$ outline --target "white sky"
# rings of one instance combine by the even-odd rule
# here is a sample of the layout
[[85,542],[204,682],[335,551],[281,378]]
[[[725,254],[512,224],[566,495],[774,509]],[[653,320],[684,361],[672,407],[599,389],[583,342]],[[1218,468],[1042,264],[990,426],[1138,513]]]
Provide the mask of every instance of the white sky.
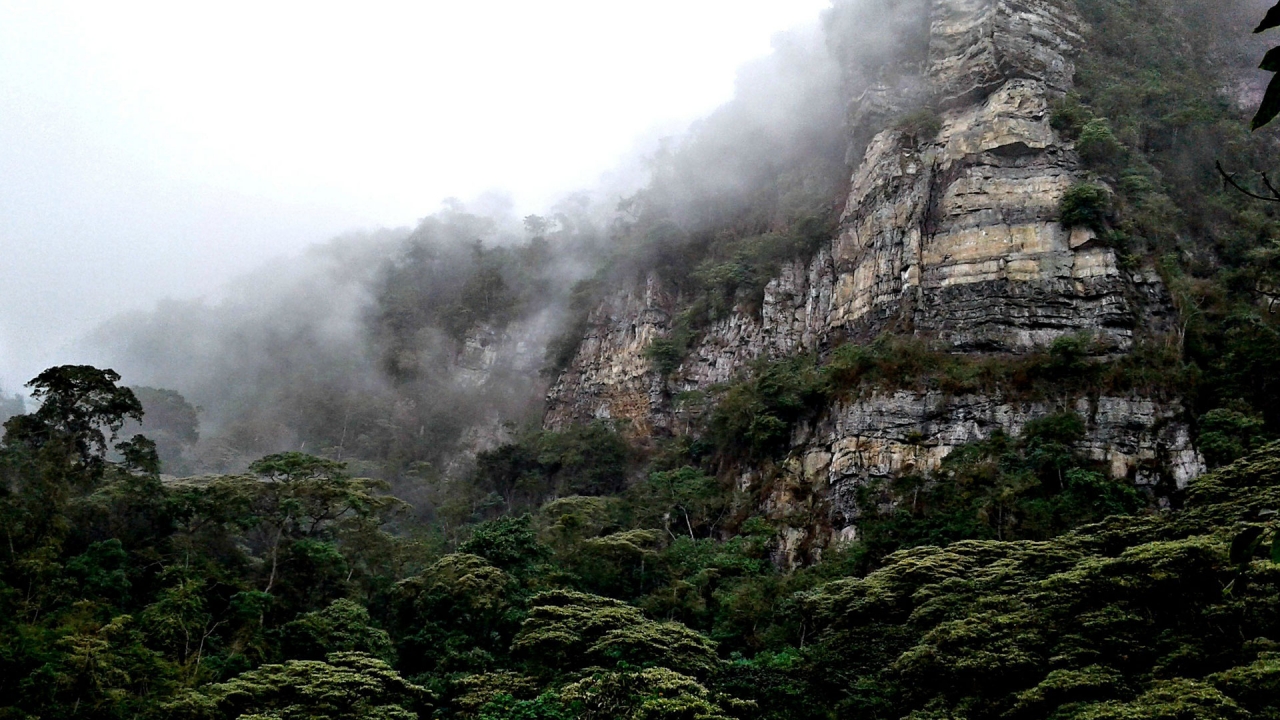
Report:
[[148,307],[160,298],[210,294],[226,279],[263,261],[353,228],[412,224],[449,196],[470,197],[492,188],[511,192],[522,210],[537,211],[557,193],[590,184],[655,127],[678,127],[730,98],[737,66],[768,53],[773,33],[814,19],[830,0],[528,0],[379,2],[0,2],[0,387],[10,392],[47,365],[77,360],[68,349],[73,338],[122,310]]

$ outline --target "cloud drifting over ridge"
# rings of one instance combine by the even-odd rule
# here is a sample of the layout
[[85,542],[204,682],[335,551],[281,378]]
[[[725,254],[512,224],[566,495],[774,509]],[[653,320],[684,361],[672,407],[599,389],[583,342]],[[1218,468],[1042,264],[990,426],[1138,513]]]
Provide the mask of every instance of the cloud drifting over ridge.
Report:
[[593,3],[592,2],[371,4],[351,12],[318,5],[222,3],[211,9],[169,4],[0,3],[0,252],[6,259],[6,281],[0,284],[0,383],[12,388],[47,363],[67,361],[66,340],[123,309],[146,305],[159,297],[210,294],[229,276],[353,226],[405,225],[434,209],[445,195],[471,196],[495,185],[511,191],[522,208],[536,209],[556,193],[587,182],[627,151],[633,138],[658,123],[687,121],[729,98],[736,66],[767,51],[772,33],[814,17],[826,1]]

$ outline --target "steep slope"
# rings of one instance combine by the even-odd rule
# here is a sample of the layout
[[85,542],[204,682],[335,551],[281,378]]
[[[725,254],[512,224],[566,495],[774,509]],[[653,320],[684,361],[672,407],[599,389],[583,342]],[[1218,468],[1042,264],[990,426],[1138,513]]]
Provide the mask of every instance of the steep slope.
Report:
[[[852,101],[849,128],[850,156],[862,158],[853,169],[836,234],[811,257],[787,262],[767,286],[758,310],[743,303],[704,330],[672,373],[661,375],[648,350],[656,340],[671,337],[688,299],[656,272],[606,297],[594,311],[577,355],[549,393],[544,425],[552,430],[595,419],[617,420],[641,438],[681,431],[686,425],[673,398],[731,381],[758,360],[813,353],[823,356],[843,343],[868,341],[886,332],[919,337],[957,353],[1018,355],[1041,351],[1062,337],[1088,334],[1091,354],[1115,358],[1143,344],[1158,344],[1174,328],[1172,305],[1155,269],[1122,262],[1092,228],[1065,228],[1058,220],[1064,195],[1086,179],[1074,147],[1051,124],[1051,104],[1070,90],[1084,26],[1066,0],[931,0],[926,52],[905,52],[879,66],[849,68],[849,75],[878,78]],[[1066,408],[1080,413],[1088,429],[1081,449],[1119,476],[1146,485],[1182,486],[1203,469],[1178,401],[1140,393],[1017,398],[995,390],[956,396],[934,391],[877,389],[835,404],[794,434],[791,459],[778,468],[745,468],[739,486],[757,492],[773,518],[807,516],[808,526],[794,529],[791,545],[826,545],[830,537],[853,535],[853,489],[873,478],[931,470],[954,448],[1001,431],[1015,436],[1029,420]]]

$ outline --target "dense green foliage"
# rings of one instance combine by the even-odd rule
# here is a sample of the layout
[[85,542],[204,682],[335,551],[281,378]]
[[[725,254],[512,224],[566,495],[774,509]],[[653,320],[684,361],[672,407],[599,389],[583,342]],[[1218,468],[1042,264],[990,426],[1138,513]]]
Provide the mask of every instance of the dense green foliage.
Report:
[[[1052,123],[1075,143],[1090,176],[1064,198],[1061,221],[1094,231],[1132,266],[1155,264],[1179,310],[1177,337],[1116,358],[1081,335],[1021,357],[951,355],[921,340],[893,338],[761,363],[733,383],[679,399],[689,435],[636,448],[607,421],[553,432],[511,429],[513,439],[463,462],[455,452],[470,421],[502,411],[518,417],[528,398],[499,381],[477,393],[440,370],[511,327],[567,307],[563,337],[546,348],[552,374],[571,360],[600,294],[622,279],[655,270],[684,303],[673,334],[646,351],[660,373],[673,373],[698,335],[733,309],[758,310],[767,281],[831,237],[833,202],[845,180],[843,106],[827,90],[866,86],[876,78],[839,77],[889,60],[916,64],[926,23],[887,3],[841,3],[829,18],[845,68],[813,66],[818,52],[790,37],[758,93],[778,107],[810,110],[799,120],[758,113],[760,103],[733,103],[655,159],[651,184],[624,201],[607,248],[585,211],[527,218],[525,237],[506,237],[489,221],[453,206],[365,254],[330,247],[333,288],[369,299],[352,347],[341,348],[321,300],[303,328],[230,323],[228,335],[264,349],[260,365],[215,368],[203,397],[220,397],[216,444],[201,436],[198,409],[173,391],[118,386],[119,375],[85,366],[54,367],[31,382],[34,410],[0,397],[0,718],[277,718],[657,719],[956,718],[1280,718],[1280,443],[1280,331],[1270,311],[1280,297],[1280,228],[1274,210],[1222,185],[1212,166],[1262,170],[1275,154],[1273,137],[1246,133],[1243,112],[1220,93],[1235,61],[1221,42],[1246,7],[1141,0],[1078,0],[1090,27],[1076,92],[1055,104]],[[759,515],[760,501],[737,476],[745,466],[768,472],[785,462],[793,434],[834,401],[897,388],[1051,401],[1112,393],[1188,399],[1211,472],[1187,488],[1134,489],[1081,453],[1082,418],[1064,411],[957,449],[937,469],[858,487],[857,538],[830,545],[811,567],[786,568],[788,519]],[[940,118],[927,109],[896,120],[917,145],[936,138]],[[412,507],[363,474],[395,478]],[[195,467],[226,472],[196,479],[161,477]]]
[[[1280,433],[1280,389],[1274,382],[1280,341],[1269,295],[1272,279],[1271,248],[1280,237],[1275,207],[1252,199],[1224,184],[1215,167],[1218,162],[1235,173],[1267,171],[1277,153],[1276,137],[1268,132],[1249,133],[1247,112],[1222,90],[1238,83],[1258,61],[1246,38],[1258,20],[1256,4],[1203,2],[1163,3],[1146,0],[1078,0],[1079,9],[1090,26],[1086,52],[1078,59],[1077,89],[1055,107],[1052,124],[1074,141],[1095,183],[1074,188],[1063,207],[1063,221],[1094,228],[1132,264],[1152,263],[1163,275],[1179,311],[1179,337],[1187,366],[1186,389],[1198,416],[1225,409],[1262,417],[1267,435]],[[1112,189],[1110,193],[1098,193],[1099,182]]]
[[[1269,678],[1275,672],[1276,584],[1278,565],[1247,552],[1233,560],[1229,551],[1244,527],[1266,527],[1277,497],[1276,447],[1194,484],[1186,510],[1166,516],[1108,520],[1048,542],[965,542],[898,553],[881,569],[864,578],[834,582],[805,597],[825,635],[829,663],[878,661],[841,703],[846,712],[898,717],[913,712],[954,713],[969,717],[1245,717],[1254,712],[1265,717],[1277,712]],[[868,658],[869,642],[878,652]]]
[[1071,528],[1111,516],[1133,514],[1147,506],[1148,500],[1125,479],[1116,480],[1106,476],[1106,469],[1088,461],[1075,450],[1084,435],[1084,423],[1075,413],[1059,413],[1032,421],[1016,439],[997,432],[989,439],[965,446],[949,455],[933,478],[907,475],[861,488],[860,506],[880,509],[862,522],[862,551],[877,556],[901,547],[944,544],[969,538],[1007,540],[1051,538]]
[[1018,356],[956,354],[937,349],[922,340],[886,335],[867,345],[840,345],[826,359],[807,356],[758,363],[743,379],[718,389],[707,422],[707,438],[724,457],[757,460],[779,456],[789,448],[791,435],[799,422],[812,420],[833,401],[871,391],[906,389],[938,391],[952,396],[968,393],[998,394],[1009,399],[1053,399],[1105,393],[1125,394],[1136,390],[1152,397],[1175,397],[1187,386],[1187,370],[1172,349],[1164,346],[1142,347],[1117,359],[1098,359],[1089,336],[1065,336],[1052,343],[1045,351]]
[[[892,488],[865,488],[912,500],[882,505],[859,524],[862,537],[811,568],[785,573],[770,561],[777,530],[759,517],[735,521],[736,533],[724,534],[725,519],[745,507],[733,490],[690,464],[661,469],[619,491],[526,503],[533,513],[481,521],[455,547],[427,547],[407,534],[388,535],[398,503],[376,483],[351,477],[340,463],[292,452],[254,462],[249,475],[161,483],[150,441],[113,434],[139,405],[111,372],[68,366],[43,373],[32,386],[45,401],[38,412],[10,419],[0,454],[0,503],[6,536],[0,559],[0,718],[489,718],[614,718],[1045,717],[1275,717],[1280,621],[1280,444],[1268,445],[1191,485],[1180,509],[1152,515],[1134,488],[1108,479],[1074,451],[1082,423],[1069,413],[1036,421],[1019,438],[996,437],[958,450],[930,477],[897,479]],[[569,457],[595,457],[610,435],[600,430],[537,440],[547,457],[529,459],[528,471],[548,483],[582,477]],[[685,448],[653,459],[655,468],[691,456]],[[1224,436],[1239,430],[1238,418],[1221,419]],[[487,460],[494,469],[510,468],[497,452]]]

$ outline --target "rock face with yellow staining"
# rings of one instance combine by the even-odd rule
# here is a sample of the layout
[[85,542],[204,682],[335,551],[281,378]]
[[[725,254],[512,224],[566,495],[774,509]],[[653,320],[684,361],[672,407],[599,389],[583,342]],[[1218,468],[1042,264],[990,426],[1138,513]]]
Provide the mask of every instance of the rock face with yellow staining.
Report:
[[[1088,332],[1107,353],[1126,352],[1142,335],[1157,336],[1171,330],[1171,306],[1158,276],[1151,268],[1128,268],[1089,229],[1066,229],[1057,220],[1063,195],[1084,177],[1073,148],[1051,125],[1050,102],[1069,91],[1074,70],[1072,56],[1085,31],[1065,0],[931,0],[928,60],[915,76],[887,72],[895,80],[866,90],[852,108],[855,165],[837,236],[810,261],[790,263],[768,284],[760,312],[738,311],[711,326],[668,382],[655,373],[644,348],[667,333],[680,304],[656,276],[607,300],[591,317],[591,330],[570,368],[551,390],[545,424],[552,429],[596,418],[614,418],[640,436],[676,428],[669,399],[673,391],[703,390],[734,378],[754,359],[826,351],[842,342],[866,340],[886,331],[929,337],[959,352],[1021,353],[1044,347],[1061,336]],[[971,398],[961,405],[992,407],[983,422],[964,424],[959,406],[916,400],[891,402],[904,417],[937,430],[927,450],[908,448],[876,424],[835,423],[825,437],[798,438],[793,459],[806,469],[831,454],[825,473],[791,473],[812,490],[818,476],[838,516],[842,483],[899,472],[906,463],[934,464],[961,440],[978,440],[995,428],[1015,432],[1019,421],[1053,409],[1009,406],[998,398]],[[1141,398],[1104,398],[1093,401],[1088,452],[1120,474],[1148,483],[1157,471],[1182,484],[1201,467],[1178,408]],[[938,108],[937,134],[925,138],[918,128],[894,126],[903,109],[925,104]],[[1098,422],[1097,405],[1112,408]]]
[[[1056,221],[1063,194],[1082,179],[1073,150],[1050,125],[1050,100],[1068,91],[1073,68],[1069,55],[1081,38],[1077,20],[1055,2],[1008,2],[997,0],[939,0],[934,3],[927,79],[940,112],[941,131],[934,138],[918,138],[892,126],[875,134],[853,176],[839,234],[803,288],[806,330],[819,345],[834,333],[856,338],[890,327],[935,337],[960,350],[1020,351],[1045,344],[1064,334],[1089,331],[1110,347],[1121,351],[1131,346],[1136,326],[1158,326],[1165,307],[1159,282],[1153,273],[1121,269],[1113,249],[1101,246],[1090,230],[1065,228]],[[883,89],[874,89],[862,102],[893,105]]]
[[646,436],[669,425],[667,384],[646,355],[646,350],[654,340],[664,337],[668,332],[675,298],[664,292],[658,276],[651,274],[644,284],[623,289],[609,296],[590,314],[587,332],[572,363],[551,388],[544,423],[548,429],[559,430],[572,424],[596,420],[615,420],[634,435]]
[[[857,489],[875,480],[931,472],[957,447],[989,438],[997,431],[1016,437],[1029,422],[1063,410],[1074,412],[1085,422],[1086,436],[1077,451],[1108,468],[1111,474],[1160,493],[1170,487],[1181,488],[1205,470],[1201,457],[1191,445],[1189,431],[1177,405],[1147,398],[1107,396],[1076,398],[1068,401],[1018,400],[979,394],[949,395],[935,391],[877,392],[834,404],[817,422],[797,429],[794,453],[768,473],[752,467],[738,479],[742,488],[761,491],[761,512],[775,521],[792,525],[779,552],[781,562],[794,564],[817,549],[857,537],[857,522],[864,510],[857,502]],[[807,522],[791,522],[798,516]]]

